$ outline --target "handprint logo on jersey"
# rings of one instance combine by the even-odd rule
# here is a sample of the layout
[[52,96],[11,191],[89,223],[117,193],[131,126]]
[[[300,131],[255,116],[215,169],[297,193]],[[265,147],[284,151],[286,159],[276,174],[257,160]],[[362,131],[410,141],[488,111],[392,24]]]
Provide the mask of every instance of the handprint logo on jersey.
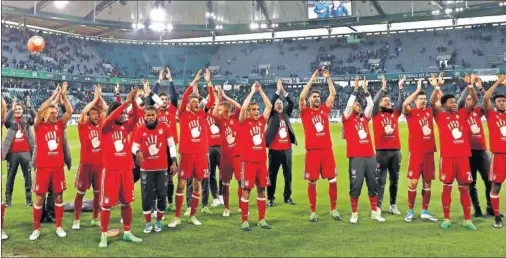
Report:
[[99,136],[97,131],[95,130],[91,130],[89,134],[89,139],[91,140],[91,144],[94,149],[95,149],[99,148],[101,143],[98,137]]
[[427,117],[423,117],[419,122],[419,123],[422,128],[422,133],[426,136],[430,135],[432,131],[430,127],[429,126],[429,121]]
[[468,122],[469,123],[472,134],[480,134],[481,130],[479,126],[478,126],[476,121],[474,117],[470,116],[472,117],[469,117]]
[[285,139],[287,136],[288,135],[285,121],[281,121],[280,124],[279,135],[280,139]]
[[17,139],[21,139],[22,138],[24,134],[20,126],[15,135],[16,140]]
[[312,117],[312,121],[314,125],[317,132],[319,133],[323,131],[324,127],[323,123],[324,123],[320,115],[319,115]]
[[396,127],[392,125],[392,121],[390,117],[385,117],[381,123],[384,128],[384,131],[386,135],[391,135],[393,134],[395,130],[394,127]]
[[450,130],[452,135],[455,140],[458,139],[460,139],[462,136],[462,131],[460,129],[460,125],[458,121],[450,121],[448,125],[449,130]]
[[50,131],[46,133],[45,137],[48,147],[49,151],[53,151],[57,149],[58,145],[56,131]]
[[169,124],[169,122],[167,116],[160,116],[159,119],[159,121],[164,123]]
[[218,126],[216,126],[215,119],[211,117],[209,117],[208,116],[207,121],[210,126],[210,128],[211,134],[215,135],[219,133],[220,131]]
[[112,136],[113,140],[113,142],[116,152],[122,152],[124,148],[124,140],[123,135],[121,131],[117,132],[114,132]]
[[192,139],[193,138],[199,138],[201,133],[201,128],[199,120],[194,120],[190,121],[189,125],[191,132]]
[[148,148],[148,153],[149,151],[150,156],[154,156],[158,154],[162,143],[157,141],[157,135],[151,135],[146,139],[145,143]]
[[361,140],[365,139],[367,137],[367,133],[364,128],[362,123],[358,122],[359,123],[356,123],[355,127],[357,131],[358,135],[360,139]]
[[253,138],[253,142],[255,146],[262,144],[262,137],[261,128],[257,126],[254,126],[250,131],[250,133]]
[[498,119],[496,123],[499,128],[500,131],[503,137],[506,137],[506,121],[502,119]]
[[230,127],[227,127],[225,131],[225,137],[228,145],[231,145],[235,143],[236,133],[232,131]]

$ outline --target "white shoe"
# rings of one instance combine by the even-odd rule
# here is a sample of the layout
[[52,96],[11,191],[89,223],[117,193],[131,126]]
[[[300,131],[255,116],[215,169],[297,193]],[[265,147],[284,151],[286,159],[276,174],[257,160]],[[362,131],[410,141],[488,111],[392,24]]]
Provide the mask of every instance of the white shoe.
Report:
[[63,227],[58,227],[56,230],[56,232],[57,236],[62,238],[67,236],[67,233],[61,228]]
[[123,218],[121,218],[120,223],[123,224]]
[[358,222],[358,212],[354,212],[354,214],[353,212],[350,219],[350,223],[355,224]]
[[382,212],[380,207],[377,207],[376,210],[376,211],[381,217]]
[[29,240],[33,241],[38,239],[40,236],[40,230],[34,230],[31,235],[30,234]]
[[220,205],[224,205],[224,200],[222,195],[220,195],[219,194],[218,199],[220,203]]
[[192,223],[194,225],[199,226],[203,224],[199,221],[198,220],[195,216],[191,216],[190,219],[190,223]]
[[223,213],[223,217],[229,217],[230,215],[230,210],[229,209],[225,209]]
[[4,240],[8,239],[8,236],[4,230],[5,229],[2,229],[1,234],[1,239]]
[[395,205],[390,205],[389,212],[394,215],[401,215],[401,213],[398,209],[396,205],[394,204]]
[[80,228],[80,220],[74,220],[73,222],[72,229],[75,230],[79,230]]
[[386,221],[382,216],[381,218],[381,214],[376,211],[372,211],[371,214],[371,219],[374,220],[378,221],[379,222],[384,222]]
[[188,207],[185,212],[184,215],[185,216],[190,216],[191,212],[191,208],[189,207]]
[[181,224],[181,222],[180,218],[176,217],[173,218],[173,219],[168,225],[169,228],[175,228],[176,226]]
[[211,205],[209,206],[213,207],[217,207],[221,205],[220,201],[218,200],[220,199],[214,199]]
[[147,234],[152,232],[153,228],[153,226],[151,222],[147,222],[149,223],[146,223],[145,227],[143,231],[143,232]]

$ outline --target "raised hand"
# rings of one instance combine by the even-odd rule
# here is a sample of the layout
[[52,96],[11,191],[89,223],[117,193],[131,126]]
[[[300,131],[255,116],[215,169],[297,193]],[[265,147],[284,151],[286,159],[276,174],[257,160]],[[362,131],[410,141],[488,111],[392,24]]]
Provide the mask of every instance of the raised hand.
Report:
[[422,84],[423,80],[420,78],[419,80],[418,78],[417,85],[417,89],[415,90],[420,91],[422,90]]
[[65,81],[63,83],[62,92],[61,90],[61,95],[65,95],[67,92],[68,87],[68,83],[69,82]]
[[145,79],[143,82],[144,94],[145,97],[149,96],[151,91],[149,83],[149,80]]
[[328,70],[324,69],[325,70],[321,70],[321,74],[327,79],[331,78],[330,77],[330,72]]
[[116,86],[114,88],[115,94],[120,94],[120,84],[118,83],[116,83]]
[[255,89],[259,92],[263,91],[262,90],[261,84],[257,81],[255,84]]
[[255,92],[256,90],[256,84],[259,82],[255,81],[252,85],[251,88],[251,92]]
[[17,98],[18,97],[14,96],[12,104],[12,110],[15,110],[15,108],[17,104]]
[[31,107],[31,97],[29,94],[26,98],[26,105],[27,107]]
[[431,77],[429,80],[430,84],[435,87],[439,86],[438,83],[438,81],[434,73],[433,74],[432,72]]
[[170,70],[167,66],[166,70],[167,74],[166,72],[166,78],[170,81],[172,81],[172,78]]
[[367,81],[365,76],[364,75],[363,80],[362,87],[364,92],[367,92]]
[[205,71],[204,78],[206,82],[210,82],[211,80],[211,73],[209,69],[206,69]]
[[164,69],[163,69],[161,70],[160,71],[158,80],[159,82],[163,81],[164,77],[165,77],[164,74]]
[[476,75],[478,74],[473,73],[471,76],[471,79],[469,85],[474,84],[472,83],[476,82],[477,78],[480,78]]
[[438,78],[438,82],[439,86],[440,86],[444,85],[444,81],[443,76],[444,76],[444,72],[440,72]]
[[138,87],[137,89],[135,86],[135,89],[134,87],[128,95],[125,101],[129,103],[132,103],[134,100],[137,94]]
[[402,79],[399,81],[398,86],[399,84],[399,89],[403,89],[405,84],[406,79],[406,75],[403,75]]
[[483,89],[482,82],[480,78],[481,77],[477,77],[475,80],[475,84],[479,90]]
[[277,92],[281,92],[283,87],[282,82],[281,78],[280,80],[279,78],[277,81]]
[[358,91],[359,85],[359,79],[358,75],[357,75],[354,80],[354,90],[357,91]]
[[315,82],[317,79],[319,74],[319,70],[317,70],[319,69],[315,70],[311,77],[311,82]]
[[[384,75],[382,75],[381,78],[382,85],[381,89],[386,91],[387,89],[387,83],[386,79]],[[399,82],[399,86],[401,84],[400,80]]]

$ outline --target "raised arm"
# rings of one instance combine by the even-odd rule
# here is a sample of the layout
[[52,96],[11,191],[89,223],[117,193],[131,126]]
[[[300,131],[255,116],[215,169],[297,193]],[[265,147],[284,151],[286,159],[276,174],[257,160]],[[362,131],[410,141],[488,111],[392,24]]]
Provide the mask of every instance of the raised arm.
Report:
[[487,90],[483,98],[484,98],[482,106],[482,110],[486,113],[494,107],[492,107],[491,98],[493,93],[498,86],[506,80],[506,75],[500,74],[497,75],[498,78],[496,82]]
[[[464,107],[466,106],[466,101],[467,95],[469,92],[467,86],[461,93],[457,101],[458,108],[459,110]],[[470,75],[467,73],[466,73],[464,79],[464,83],[467,85],[465,86],[472,84]]]
[[406,78],[405,74],[401,80],[400,80],[398,84],[399,88],[398,98],[396,108],[396,112],[397,110],[398,114],[401,114],[403,108],[404,96],[404,85]]
[[73,108],[70,102],[67,97],[67,92],[68,84],[65,80],[63,83],[62,93],[61,94],[63,102],[65,108],[65,112],[62,117],[61,119],[64,125],[66,125],[69,120],[71,119],[73,112]]
[[221,104],[223,95],[223,91],[222,89],[218,89],[218,96],[216,102],[216,108],[213,109],[211,115],[215,118],[219,117],[218,116],[218,109],[220,108],[218,108]]
[[14,95],[13,100],[11,106],[11,107],[6,113],[4,117],[5,118],[4,123],[4,124],[6,128],[10,128],[11,124],[14,114],[15,107],[17,104],[17,97],[15,96]]
[[41,105],[39,108],[35,117],[34,126],[37,127],[42,120],[46,110],[48,106],[54,102],[55,100],[59,98],[59,96],[61,89],[59,85],[57,85],[57,87],[51,96],[43,103]]
[[206,69],[204,76],[205,80],[207,84],[208,90],[208,96],[206,106],[206,112],[212,108],[215,102],[215,98],[214,87],[211,80],[211,74],[209,70],[210,69]]
[[95,107],[99,100],[99,93],[98,86],[96,86],[94,90],[94,99],[84,107],[79,118],[78,123],[80,124],[84,124],[87,122],[88,118],[88,112],[92,109],[90,108]]
[[331,109],[333,108],[334,103],[336,96],[336,90],[333,82],[331,78],[330,73],[328,70],[322,70],[322,74],[326,79],[328,84],[329,90],[329,95],[325,103],[328,108]]
[[124,102],[108,116],[104,120],[102,124],[102,130],[109,130],[110,128],[121,115],[124,110],[132,103],[137,93],[137,88],[134,88],[129,94]]
[[441,108],[437,103],[440,99],[441,94],[442,96],[442,90],[441,92],[439,80],[438,81],[433,73],[430,80],[429,79],[430,83],[434,86],[434,89],[432,93],[430,98],[429,103],[433,110],[433,113],[435,117],[438,115],[441,110]]
[[167,71],[166,78],[168,79],[169,83],[169,90],[170,100],[172,105],[177,108],[178,106],[178,95],[174,85],[170,70],[169,69],[167,66]]
[[115,96],[116,102],[121,103],[120,87],[119,83],[117,83],[114,89],[115,92]]
[[285,99],[287,102],[288,103],[284,111],[289,117],[291,116],[294,108],[294,103],[290,96],[288,95],[283,86],[282,91],[282,93],[285,98]]
[[181,106],[180,104],[179,109],[180,114],[186,111],[186,107],[188,102],[188,97],[192,94],[193,90],[193,88],[191,84],[186,90],[183,95],[181,102]]
[[34,124],[35,118],[37,114],[31,103],[31,97],[29,94],[26,98],[26,109],[27,109],[29,114],[29,118],[28,122],[30,126],[33,126]]
[[220,89],[222,93],[224,99],[229,102],[238,110],[242,109],[241,108],[241,106],[238,102],[231,98],[226,95],[224,91]]
[[5,117],[7,110],[7,105],[5,100],[2,95],[1,102],[1,120],[3,121]]
[[[277,81],[277,88],[276,90],[270,99],[270,104],[274,106],[276,101],[280,98],[281,90],[283,86],[282,85],[282,81],[283,80],[279,79]],[[273,114],[272,112],[271,115]]]
[[299,111],[301,112],[307,107],[306,100],[307,98],[312,85],[316,80],[318,76],[319,72],[319,70],[316,70],[312,75],[311,79],[309,81],[302,91],[299,98]]
[[353,110],[353,105],[356,99],[356,97],[358,93],[359,84],[359,80],[358,76],[356,76],[354,82],[354,89],[350,96],[345,109],[343,113],[344,119],[348,119],[351,115]]
[[256,89],[260,93],[260,97],[261,96],[265,106],[263,113],[264,118],[267,120],[268,120],[271,113],[272,109],[273,106],[268,97],[262,89],[260,84],[256,84],[258,85]]
[[411,113],[411,106],[410,106],[413,101],[415,101],[415,99],[422,89],[422,79],[419,79],[417,82],[417,89],[410,95],[406,99],[402,104],[402,113],[405,115],[407,115]]
[[251,87],[251,91],[250,92],[244,101],[244,102],[241,108],[239,116],[239,122],[242,123],[246,119],[246,115],[248,107],[254,94],[256,90],[256,84],[259,82],[255,82]]
[[363,84],[362,87],[364,94],[366,98],[366,102],[367,104],[365,109],[364,110],[364,116],[368,118],[371,118],[372,116],[372,112],[374,105],[372,98],[368,90],[366,77],[364,76]]
[[381,88],[376,94],[373,101],[373,108],[372,115],[374,116],[379,112],[380,108],[380,102],[384,95],[387,90],[387,83],[385,78],[383,74],[382,79],[382,86]]

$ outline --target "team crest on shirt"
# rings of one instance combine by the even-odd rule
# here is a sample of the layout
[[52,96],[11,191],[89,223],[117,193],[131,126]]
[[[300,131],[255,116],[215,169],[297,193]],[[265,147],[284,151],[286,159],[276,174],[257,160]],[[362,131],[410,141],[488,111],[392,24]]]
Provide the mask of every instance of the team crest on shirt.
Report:
[[109,198],[107,197],[104,198],[104,203],[107,204],[109,203]]
[[445,180],[446,178],[445,174],[442,174],[441,177],[442,180]]
[[147,134],[145,133],[143,133],[143,136],[147,136]]
[[411,172],[410,170],[408,173],[408,177],[409,175],[411,177],[413,174],[412,170]]
[[305,178],[309,178],[309,173],[305,173]]
[[166,110],[165,115],[169,115],[169,114]]
[[160,128],[158,132],[160,135],[163,134],[163,130],[161,129]]
[[35,190],[38,191],[39,190],[39,186],[38,183],[35,187]]
[[477,113],[475,112],[473,112],[473,116],[477,116]]
[[496,174],[493,174],[492,176],[492,180],[495,180],[496,178]]
[[456,118],[459,119],[459,115],[456,115]]
[[245,187],[248,187],[249,185],[249,180],[245,180],[244,185],[245,183]]
[[336,168],[334,168],[334,173],[336,177],[338,174],[338,169]]
[[119,127],[123,130],[124,128],[124,126]]
[[54,129],[57,131],[58,130],[58,126],[56,125],[54,125]]
[[233,125],[234,123],[233,119],[232,121],[231,119],[230,124]]
[[426,116],[429,116],[429,114],[430,113],[426,112]]

